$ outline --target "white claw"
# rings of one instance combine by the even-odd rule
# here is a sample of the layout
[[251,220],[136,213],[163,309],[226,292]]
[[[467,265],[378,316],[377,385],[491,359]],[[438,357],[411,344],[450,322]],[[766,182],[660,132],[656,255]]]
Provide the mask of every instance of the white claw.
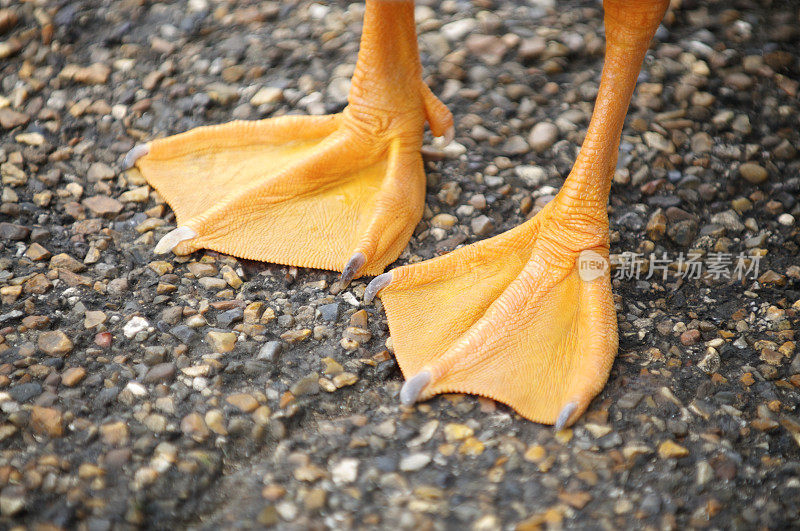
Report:
[[432,376],[429,370],[423,370],[407,380],[403,385],[400,392],[400,401],[402,405],[409,406],[413,405],[417,400],[424,388],[430,383]]
[[121,164],[121,167],[123,171],[127,170],[133,167],[138,159],[148,154],[150,149],[149,144],[137,144],[126,154]]
[[170,252],[181,242],[187,240],[197,237],[198,234],[192,229],[186,226],[179,226],[162,237],[155,247],[154,252],[157,254],[164,254]]
[[442,142],[440,147],[443,148],[447,146],[454,140],[455,136],[455,129],[452,124],[442,136]]
[[342,284],[346,286],[351,281],[366,262],[366,258],[362,252],[356,252],[348,261],[342,273],[340,280]]
[[367,286],[364,295],[364,300],[365,304],[370,304],[378,293],[390,283],[392,279],[392,272],[386,272],[374,278]]
[[558,416],[554,426],[555,431],[559,431],[563,429],[566,425],[570,418],[577,408],[577,402],[568,402],[562,409]]

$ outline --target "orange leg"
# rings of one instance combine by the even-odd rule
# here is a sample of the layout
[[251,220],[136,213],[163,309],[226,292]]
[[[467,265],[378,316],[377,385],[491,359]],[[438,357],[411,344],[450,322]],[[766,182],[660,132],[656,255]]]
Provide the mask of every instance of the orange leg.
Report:
[[[397,268],[372,280],[365,295],[368,300],[379,293],[387,314],[396,356],[407,381],[401,391],[401,402],[408,404],[444,392],[463,392],[486,396],[510,405],[524,417],[561,428],[574,422],[606,383],[618,346],[617,323],[610,282],[608,220],[606,207],[625,115],[647,47],[666,9],[669,0],[605,0],[607,51],[601,84],[590,126],[574,167],[556,198],[531,220],[510,231],[427,262]],[[424,315],[415,309],[426,307]]]
[[379,273],[401,253],[423,213],[425,181],[420,151],[424,126],[427,121],[436,137],[452,133],[452,115],[422,81],[414,21],[414,6],[412,0],[367,0],[359,57],[345,111],[333,116],[294,116],[205,127],[135,147],[122,164],[127,167],[136,166],[176,212],[178,228],[164,236],[155,251],[188,254],[203,247],[248,259],[342,271],[345,282],[359,275]]

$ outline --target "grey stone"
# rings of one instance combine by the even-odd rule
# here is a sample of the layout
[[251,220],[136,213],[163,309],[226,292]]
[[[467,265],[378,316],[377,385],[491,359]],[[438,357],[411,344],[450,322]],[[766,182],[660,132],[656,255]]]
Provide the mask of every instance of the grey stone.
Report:
[[279,360],[281,352],[283,347],[282,342],[276,340],[274,341],[270,341],[263,345],[258,352],[257,359],[266,361],[275,362]]
[[42,392],[42,387],[39,383],[33,382],[29,382],[14,386],[9,391],[9,393],[14,400],[21,403],[27,402],[33,398],[40,395]]

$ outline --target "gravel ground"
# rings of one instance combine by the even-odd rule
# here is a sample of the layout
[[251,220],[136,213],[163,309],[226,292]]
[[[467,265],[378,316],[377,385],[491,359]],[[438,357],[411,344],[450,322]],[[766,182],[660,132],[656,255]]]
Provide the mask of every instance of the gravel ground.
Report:
[[[800,524],[800,355],[796,346],[800,307],[800,136],[798,132],[800,41],[798,2],[676,0],[648,55],[627,121],[610,207],[621,345],[608,385],[575,427],[560,432],[526,421],[501,404],[460,394],[438,397],[409,410],[398,407],[401,382],[381,306],[361,307],[365,279],[340,290],[334,273],[247,262],[211,253],[162,258],[152,255],[153,243],[174,226],[174,216],[135,170],[119,174],[117,163],[133,143],[207,124],[301,112],[318,114],[342,110],[356,57],[363,3],[247,0],[192,0],[188,2],[0,0],[0,170],[3,176],[0,221],[0,528],[261,528],[536,529],[540,527],[617,528],[780,528]],[[555,194],[575,157],[597,92],[603,49],[601,12],[597,2],[533,0],[418,1],[419,34],[426,79],[457,117],[456,144],[429,148],[427,211],[399,264],[426,259],[511,228],[535,213]],[[741,255],[758,268],[741,280],[713,273],[712,262]],[[667,276],[644,260],[638,280],[621,253],[667,254]],[[693,276],[679,256],[696,250],[704,273]]]

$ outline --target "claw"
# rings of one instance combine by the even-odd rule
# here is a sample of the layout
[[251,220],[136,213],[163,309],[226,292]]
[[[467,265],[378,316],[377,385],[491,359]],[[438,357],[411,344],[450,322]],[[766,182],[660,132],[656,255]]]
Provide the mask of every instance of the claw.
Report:
[[431,372],[427,370],[423,370],[407,380],[403,385],[400,392],[400,401],[402,405],[409,406],[413,405],[417,400],[424,389],[430,382],[432,378]]
[[365,304],[370,304],[378,293],[390,283],[392,279],[392,272],[386,272],[374,278],[368,285],[364,294],[364,300]]
[[133,147],[125,156],[121,164],[122,171],[125,171],[132,168],[135,164],[138,159],[148,154],[150,149],[149,144],[138,144]]
[[181,242],[187,240],[197,237],[198,234],[192,229],[186,226],[180,226],[165,235],[161,239],[156,245],[154,250],[155,254],[164,254],[170,252]]
[[455,136],[455,128],[451,125],[447,130],[442,137],[442,148],[447,146],[454,140]]
[[348,261],[341,275],[340,282],[345,286],[352,280],[365,263],[366,259],[363,253],[357,251]]
[[562,409],[558,416],[554,426],[555,431],[559,431],[566,427],[568,421],[577,408],[577,402],[568,402]]

